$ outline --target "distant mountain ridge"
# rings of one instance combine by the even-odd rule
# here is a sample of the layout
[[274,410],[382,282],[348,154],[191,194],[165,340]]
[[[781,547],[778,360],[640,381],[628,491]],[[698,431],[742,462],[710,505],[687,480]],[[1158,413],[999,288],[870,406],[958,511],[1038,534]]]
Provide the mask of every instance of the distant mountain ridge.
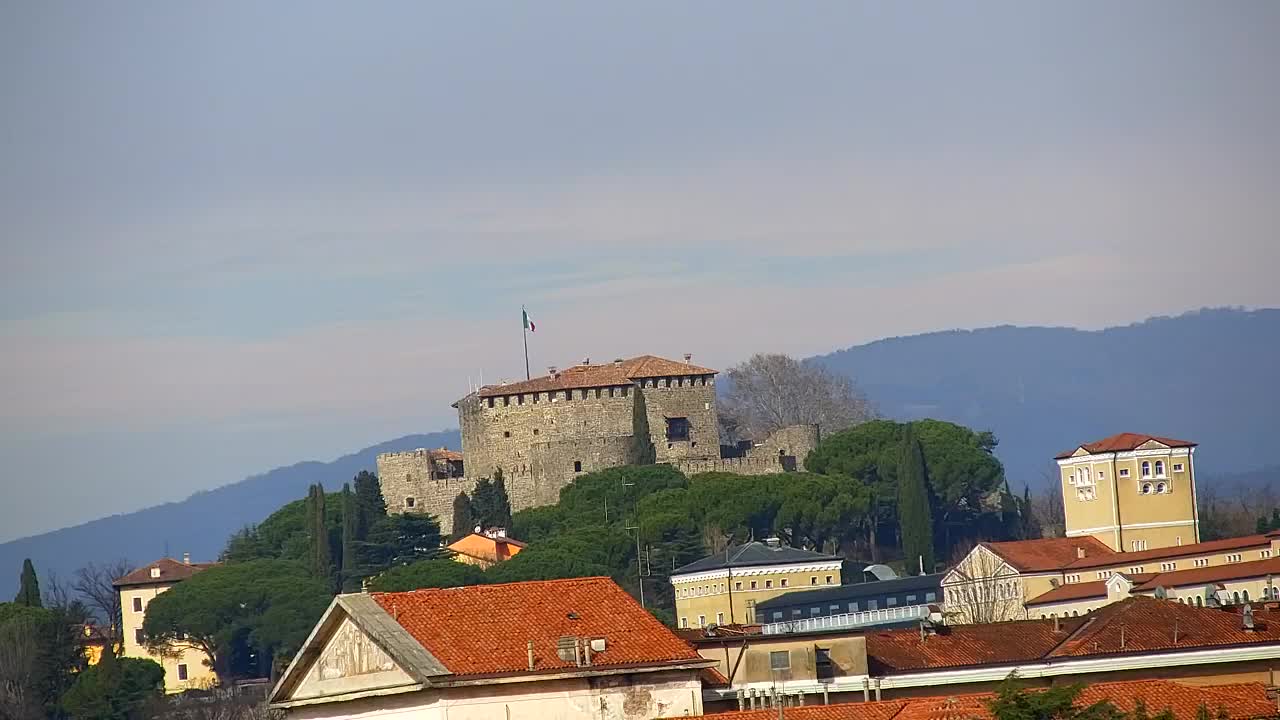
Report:
[[[1273,431],[1280,426],[1280,381],[1274,368],[1280,365],[1280,310],[1202,310],[1098,331],[1057,328],[1007,326],[890,338],[809,359],[854,378],[885,415],[899,419],[934,417],[994,432],[1001,442],[997,450],[1013,487],[1042,482],[1055,453],[1122,431],[1145,432],[1196,441],[1199,485],[1215,482],[1215,476],[1232,473],[1231,483],[1273,483],[1280,459],[1270,453]],[[363,469],[374,470],[377,453],[423,447],[461,447],[458,430],[398,438],[325,463],[303,461],[175,502],[0,544],[0,598],[14,594],[23,557],[31,557],[42,576],[50,570],[65,579],[87,562],[125,557],[140,564],[160,556],[167,541],[173,555],[189,552],[197,559],[214,559],[232,532],[260,520],[286,502],[303,497],[309,484],[319,482],[333,490]]]
[[212,490],[197,492],[181,502],[168,503],[125,514],[114,515],[74,526],[0,544],[0,598],[7,598],[15,592],[23,559],[30,556],[43,580],[50,571],[63,580],[71,580],[75,570],[91,561],[106,561],[124,557],[139,564],[159,558],[167,544],[173,557],[188,551],[195,560],[215,560],[231,534],[248,524],[259,522],[287,502],[305,497],[308,486],[319,481],[329,490],[337,490],[362,470],[375,471],[378,453],[420,448],[461,447],[458,430],[406,436],[372,446],[329,462],[307,461],[276,469]]
[[1121,431],[1143,432],[1199,442],[1195,462],[1202,479],[1218,473],[1240,473],[1276,463],[1273,435],[1280,422],[1280,310],[1211,309],[1095,331],[1060,328],[1002,326],[968,331],[957,330],[886,339],[810,359],[855,380],[886,416],[903,419],[932,417],[994,431],[1000,442],[997,452],[1014,487],[1040,482],[1054,454]]

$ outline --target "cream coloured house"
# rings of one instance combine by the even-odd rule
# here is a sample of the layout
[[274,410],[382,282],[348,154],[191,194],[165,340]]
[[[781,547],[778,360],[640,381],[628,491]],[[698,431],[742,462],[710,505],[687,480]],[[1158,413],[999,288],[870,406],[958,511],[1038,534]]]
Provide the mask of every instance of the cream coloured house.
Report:
[[716,663],[701,657],[608,578],[600,577],[383,593],[340,595],[334,600],[271,693],[271,705],[291,719],[394,718],[398,720],[502,720],[509,718],[559,718],[563,720],[624,720],[702,715],[702,678]]
[[762,542],[751,542],[735,546],[673,570],[670,579],[674,589],[677,623],[680,628],[694,628],[730,624],[750,624],[756,622],[754,605],[794,591],[812,590],[841,585],[843,561],[839,557],[783,545],[776,537]]
[[122,618],[122,657],[154,660],[165,669],[164,684],[166,692],[173,693],[189,689],[206,688],[215,684],[217,680],[207,654],[195,646],[183,644],[173,646],[163,652],[155,652],[143,643],[143,628],[147,607],[152,600],[178,583],[216,563],[191,563],[188,555],[181,562],[168,558],[163,558],[117,579],[113,583],[120,597]]

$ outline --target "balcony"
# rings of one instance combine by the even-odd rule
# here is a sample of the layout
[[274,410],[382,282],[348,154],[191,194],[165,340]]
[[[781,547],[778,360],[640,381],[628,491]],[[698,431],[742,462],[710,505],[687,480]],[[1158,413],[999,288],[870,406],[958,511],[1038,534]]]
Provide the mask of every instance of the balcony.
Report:
[[906,623],[929,618],[929,604],[915,605],[901,606],[833,615],[767,623],[762,626],[762,632],[767,635],[775,635],[791,633],[851,629],[889,624]]

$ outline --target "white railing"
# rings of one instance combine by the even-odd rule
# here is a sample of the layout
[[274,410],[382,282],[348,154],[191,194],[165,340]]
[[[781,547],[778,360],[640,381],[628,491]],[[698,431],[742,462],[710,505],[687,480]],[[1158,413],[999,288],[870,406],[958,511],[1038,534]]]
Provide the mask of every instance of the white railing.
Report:
[[925,619],[929,616],[929,605],[920,605],[900,606],[820,617],[772,622],[762,625],[763,634],[781,634],[812,631],[845,629]]

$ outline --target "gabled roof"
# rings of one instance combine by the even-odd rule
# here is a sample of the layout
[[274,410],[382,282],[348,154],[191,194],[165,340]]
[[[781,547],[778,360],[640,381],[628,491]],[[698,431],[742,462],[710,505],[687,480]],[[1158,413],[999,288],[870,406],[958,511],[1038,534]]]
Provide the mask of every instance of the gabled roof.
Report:
[[[201,563],[185,563],[166,557],[139,568],[113,581],[113,585],[118,588],[131,586],[174,583],[188,578],[200,571],[215,566],[217,562]],[[158,577],[153,577],[152,570],[158,568],[160,572]]]
[[492,537],[473,532],[448,545],[448,549],[456,553],[484,561],[491,562],[502,562],[516,555],[527,545],[523,542],[505,537]]
[[1130,565],[1181,557],[1257,547],[1262,548],[1269,547],[1270,541],[1265,535],[1251,535],[1247,536],[1139,551],[1116,553],[1109,555],[1096,555],[1090,552],[1085,558],[1075,560],[1061,569],[1085,569],[1124,564]]
[[1020,572],[1039,572],[1060,570],[1080,560],[1080,552],[1083,548],[1086,560],[1093,558],[1116,558],[1118,554],[1102,542],[1091,536],[1051,538],[1003,542],[985,542],[980,544],[992,551]]
[[755,541],[736,546],[731,546],[724,552],[716,553],[685,565],[672,571],[671,577],[698,572],[729,568],[765,566],[796,563],[840,561],[840,557],[782,545],[774,547],[762,542]]
[[1053,622],[1045,620],[1027,620],[985,624],[950,625],[943,631],[922,639],[918,629],[910,628],[866,632],[868,663],[873,674],[889,674],[983,665],[1007,665],[1038,660],[1051,652],[1076,628],[1084,622],[1084,618],[1070,618],[1061,620],[1061,631],[1055,632]]
[[[1137,595],[1098,609],[1081,619],[1086,621],[1061,645],[1046,656],[1054,658],[1143,653],[1265,643],[1280,643],[1280,613],[1255,611],[1255,629],[1243,630],[1241,613],[1236,609],[1199,608],[1181,603]],[[1174,637],[1175,626],[1178,630],[1176,643]]]
[[560,669],[583,669],[557,655],[557,640],[566,637],[603,639],[607,649],[592,654],[592,669],[690,663],[712,663],[703,659],[606,576],[373,594],[369,596],[454,676],[528,674],[528,643],[533,642],[534,673]]
[[601,364],[582,364],[569,366],[555,373],[517,382],[482,387],[478,392],[480,397],[491,397],[557,390],[628,385],[635,380],[647,378],[701,375],[714,375],[718,371],[682,361],[675,361],[651,355],[642,355],[633,358]]
[[1198,444],[1193,442],[1158,436],[1126,432],[1110,436],[1104,439],[1081,445],[1057,455],[1055,459],[1064,459],[1074,456],[1078,450],[1084,449],[1088,454],[1099,454],[1132,451],[1149,442],[1154,441],[1171,448],[1194,447]]
[[1261,577],[1272,575],[1280,576],[1280,556],[1260,560],[1207,567],[1165,572],[1152,575],[1145,581],[1137,586],[1135,590],[1142,591],[1153,590],[1157,587],[1169,588],[1204,585],[1209,583]]
[[[1084,688],[1074,703],[1080,709],[1106,700],[1125,713],[1133,712],[1138,701],[1143,701],[1152,717],[1167,708],[1177,720],[1194,720],[1202,703],[1215,715],[1222,707],[1230,720],[1251,720],[1275,717],[1278,711],[1261,682],[1213,686],[1188,685],[1167,680],[1139,680],[1092,684]],[[944,690],[938,697],[795,707],[785,709],[785,715],[792,720],[993,720],[988,704],[995,694],[990,692],[947,695]],[[779,715],[776,709],[760,709],[716,714],[724,720],[774,720]]]

